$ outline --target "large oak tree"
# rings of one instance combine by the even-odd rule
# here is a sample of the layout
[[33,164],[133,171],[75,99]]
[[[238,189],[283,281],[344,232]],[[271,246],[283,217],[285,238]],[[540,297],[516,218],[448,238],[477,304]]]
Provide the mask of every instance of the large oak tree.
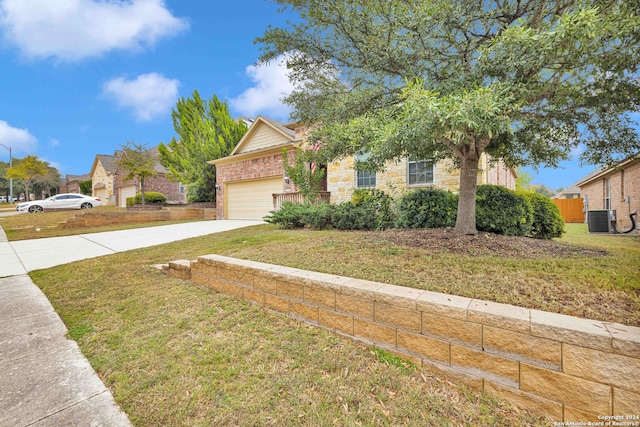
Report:
[[297,89],[284,100],[294,107],[293,119],[318,126],[311,134],[311,141],[319,141],[328,160],[369,151],[366,168],[383,168],[386,162],[406,156],[437,160],[451,158],[460,168],[460,187],[456,232],[475,234],[475,198],[480,155],[485,152],[504,159],[509,166],[540,165],[555,166],[580,144],[587,146],[581,160],[594,164],[611,163],[640,151],[638,132],[629,114],[640,109],[638,69],[640,58],[640,2],[620,0],[337,0],[276,0],[280,4],[298,13],[301,19],[282,28],[270,28],[257,41],[263,44],[262,61],[270,61],[284,54]]

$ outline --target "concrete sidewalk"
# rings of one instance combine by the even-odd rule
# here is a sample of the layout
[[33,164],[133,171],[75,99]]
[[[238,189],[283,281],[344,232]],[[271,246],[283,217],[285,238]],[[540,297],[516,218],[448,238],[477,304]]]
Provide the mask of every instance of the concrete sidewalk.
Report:
[[66,338],[67,329],[45,296],[26,273],[35,270],[89,258],[260,224],[262,221],[205,221],[173,225],[64,237],[8,242],[4,231],[0,228],[0,426],[20,427],[25,426],[131,426],[126,414],[119,409],[112,396],[83,355],[75,342]]

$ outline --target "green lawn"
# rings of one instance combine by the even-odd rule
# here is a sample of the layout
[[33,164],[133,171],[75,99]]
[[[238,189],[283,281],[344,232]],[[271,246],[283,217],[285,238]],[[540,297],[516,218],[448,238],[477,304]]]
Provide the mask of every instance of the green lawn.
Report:
[[562,243],[609,251],[606,256],[593,257],[576,255],[568,258],[526,259],[430,253],[429,248],[414,248],[385,242],[377,232],[286,231],[267,224],[69,264],[30,274],[50,299],[83,351],[135,425],[312,425],[386,426],[391,425],[545,425],[542,421],[512,408],[508,403],[472,392],[429,370],[416,369],[392,356],[194,284],[165,276],[151,265],[213,253],[506,302],[637,325],[639,313],[640,244],[637,237],[586,234],[585,226],[569,224]]

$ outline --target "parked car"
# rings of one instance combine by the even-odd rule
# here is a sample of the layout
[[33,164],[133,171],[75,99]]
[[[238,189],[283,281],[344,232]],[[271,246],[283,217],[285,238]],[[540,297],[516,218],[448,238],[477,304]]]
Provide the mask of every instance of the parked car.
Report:
[[12,200],[10,197],[6,196],[0,196],[0,203],[11,203],[16,201],[17,199],[14,197]]
[[43,200],[39,200],[20,203],[15,207],[18,212],[41,212],[45,210],[56,209],[87,209],[102,205],[103,204],[100,198],[93,197],[74,193],[66,193],[53,196]]

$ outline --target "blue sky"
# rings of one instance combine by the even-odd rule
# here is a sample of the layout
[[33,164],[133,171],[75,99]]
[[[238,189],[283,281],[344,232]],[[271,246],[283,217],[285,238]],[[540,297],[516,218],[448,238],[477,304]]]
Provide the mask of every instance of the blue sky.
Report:
[[[278,100],[291,89],[284,68],[275,63],[260,67],[255,66],[261,48],[252,41],[263,34],[268,25],[283,26],[289,17],[278,12],[278,4],[261,0],[210,1],[194,0],[131,0],[127,1],[65,0],[0,0],[0,143],[12,147],[14,158],[34,154],[58,168],[62,175],[89,173],[96,154],[111,154],[129,141],[150,146],[169,141],[175,134],[171,119],[171,110],[179,97],[189,97],[195,89],[206,99],[215,94],[229,103],[233,116],[255,116],[259,114],[282,121],[288,121],[289,109]],[[593,170],[593,166],[579,168],[575,160],[563,164],[564,169],[541,169],[537,172],[527,169],[534,177],[533,183],[542,183],[553,189],[567,186]],[[0,146],[0,160],[8,161],[8,151]]]

